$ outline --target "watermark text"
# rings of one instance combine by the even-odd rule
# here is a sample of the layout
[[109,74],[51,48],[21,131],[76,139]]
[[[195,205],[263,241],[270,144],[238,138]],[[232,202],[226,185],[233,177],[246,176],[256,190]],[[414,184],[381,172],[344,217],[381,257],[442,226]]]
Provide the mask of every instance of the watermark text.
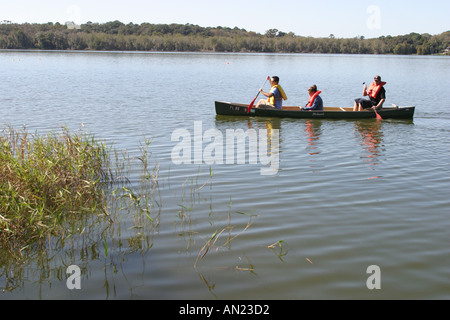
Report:
[[381,28],[381,9],[379,6],[375,5],[371,5],[367,8],[366,12],[369,16],[366,22],[368,29],[373,30],[380,30]]
[[260,175],[274,175],[278,172],[279,166],[279,129],[260,129],[258,130],[251,128],[247,130],[239,129],[226,129],[225,134],[221,131],[215,128],[204,131],[202,121],[194,121],[193,131],[185,128],[181,128],[174,130],[171,136],[171,141],[179,141],[172,149],[171,159],[174,164],[220,164],[259,164],[263,166],[260,170]]
[[81,288],[81,272],[80,268],[76,265],[71,265],[67,268],[66,273],[70,275],[69,276],[66,281],[66,285],[69,290],[73,290],[75,289],[80,290]]
[[372,265],[367,268],[367,274],[371,274],[368,278],[366,282],[366,285],[369,290],[380,289],[381,289],[381,270],[379,266],[376,265]]

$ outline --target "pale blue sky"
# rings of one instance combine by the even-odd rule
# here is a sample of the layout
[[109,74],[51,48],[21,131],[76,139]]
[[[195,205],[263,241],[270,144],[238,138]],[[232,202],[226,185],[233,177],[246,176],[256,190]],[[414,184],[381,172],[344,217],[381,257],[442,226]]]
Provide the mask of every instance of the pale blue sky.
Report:
[[350,0],[337,1],[325,0],[227,0],[223,1],[199,0],[146,0],[10,0],[0,0],[0,21],[5,20],[20,23],[28,22],[36,23],[73,21],[77,23],[85,23],[89,21],[101,23],[116,20],[126,23],[190,23],[205,27],[212,26],[237,27],[262,33],[271,28],[275,28],[285,32],[293,32],[298,35],[320,37],[326,37],[332,34],[339,38],[362,36],[369,38],[385,35],[400,35],[412,32],[437,34],[450,30],[450,0],[431,0],[427,1],[409,0],[382,0],[372,1]]

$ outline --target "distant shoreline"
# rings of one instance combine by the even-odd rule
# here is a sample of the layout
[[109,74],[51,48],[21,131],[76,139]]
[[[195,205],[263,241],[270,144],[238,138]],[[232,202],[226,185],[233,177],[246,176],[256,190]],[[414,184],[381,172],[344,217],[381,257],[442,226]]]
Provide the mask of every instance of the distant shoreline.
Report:
[[130,23],[126,25],[118,21],[101,24],[89,23],[74,27],[73,22],[63,25],[59,23],[35,24],[0,24],[0,49],[26,50],[71,51],[151,52],[174,52],[257,53],[302,53],[325,54],[426,55],[450,55],[450,30],[437,35],[412,33],[398,36],[384,36],[377,38],[366,39],[362,37],[346,38],[336,38],[331,34],[326,38],[316,38],[295,35],[291,32],[287,33],[274,29],[269,29],[264,35],[235,27],[234,29],[221,27],[208,28],[187,24],[154,24],[144,23],[139,25]]
[[411,54],[407,55],[395,54],[382,54],[368,53],[364,54],[340,53],[296,53],[274,52],[226,52],[204,51],[153,51],[109,50],[91,50],[87,49],[83,50],[76,50],[68,49],[62,50],[56,49],[52,50],[44,49],[0,49],[0,53],[16,52],[31,53],[33,52],[38,53],[40,52],[45,53],[62,53],[75,54],[79,53],[92,54],[203,54],[238,55],[313,55],[317,55],[356,56],[360,55],[371,56],[411,56],[422,57],[426,56],[433,57],[450,57],[450,54],[435,54],[425,55]]

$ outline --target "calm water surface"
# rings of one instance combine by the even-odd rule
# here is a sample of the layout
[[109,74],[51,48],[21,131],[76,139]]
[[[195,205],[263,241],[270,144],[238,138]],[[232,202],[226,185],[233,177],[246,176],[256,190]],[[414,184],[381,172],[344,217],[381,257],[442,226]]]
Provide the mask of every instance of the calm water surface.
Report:
[[[41,134],[65,126],[74,131],[81,130],[94,134],[119,150],[127,150],[131,156],[138,156],[145,139],[150,139],[151,166],[159,165],[158,189],[151,201],[153,223],[135,223],[136,216],[131,209],[116,209],[119,224],[108,228],[102,223],[89,226],[83,234],[67,239],[63,245],[55,240],[46,252],[34,251],[22,261],[14,262],[4,255],[0,257],[0,299],[387,299],[450,299],[450,202],[449,198],[450,176],[450,58],[444,57],[313,55],[34,52],[0,52],[0,124]],[[416,105],[416,113],[413,121],[344,121],[222,117],[215,115],[214,100],[250,103],[267,75],[278,75],[292,105],[303,105],[308,101],[306,89],[316,83],[327,106],[351,106],[353,99],[361,94],[363,81],[369,83],[376,73],[387,82],[387,104]],[[179,141],[171,138],[176,129],[185,129],[194,137],[195,121],[202,124],[202,133],[214,128],[225,137],[227,130],[279,130],[279,167],[275,175],[261,175],[262,164],[175,164],[170,154]],[[81,267],[81,290],[68,290],[66,268],[73,264]],[[369,290],[366,285],[370,265],[379,265],[381,272],[381,290]],[[131,185],[138,194],[146,187],[139,180],[139,167],[138,163],[130,169]]]

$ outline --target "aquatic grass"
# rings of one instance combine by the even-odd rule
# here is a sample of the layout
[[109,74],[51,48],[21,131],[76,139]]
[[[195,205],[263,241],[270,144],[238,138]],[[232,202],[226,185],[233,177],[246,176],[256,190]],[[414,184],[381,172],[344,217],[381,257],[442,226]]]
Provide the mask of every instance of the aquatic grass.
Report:
[[[258,215],[253,214],[253,209],[250,214],[243,212],[235,212],[235,213],[243,215],[249,216],[249,220],[244,228],[239,232],[232,237],[231,233],[236,227],[236,225],[231,225],[231,218],[229,213],[228,221],[227,225],[220,230],[216,230],[209,238],[198,252],[197,257],[194,263],[195,270],[199,261],[203,259],[213,246],[214,247],[218,240],[224,232],[228,231],[228,234],[224,242],[220,247],[226,247],[230,245],[232,241],[241,235],[250,228],[253,223],[251,218],[258,217]],[[230,207],[231,205],[231,197],[230,199]],[[216,247],[216,251],[220,248]]]
[[[284,262],[284,260],[282,258],[287,255],[288,251],[287,244],[284,240],[280,240],[266,247],[269,248],[280,260],[280,261]],[[275,252],[275,248],[278,248],[278,253]]]
[[91,135],[82,132],[72,133],[64,128],[59,133],[51,132],[44,136],[29,135],[26,129],[19,131],[9,128],[4,130],[0,135],[0,244],[20,242],[27,243],[61,232],[61,227],[66,218],[75,217],[86,212],[97,212],[100,208],[107,217],[107,212],[104,205],[104,195],[102,186],[112,180],[112,173],[109,169],[109,150],[104,143],[97,140]]
[[[239,265],[235,266],[235,270],[242,271],[247,271],[251,273],[256,275],[255,271],[255,266],[249,262],[251,261],[249,259],[246,255],[245,257],[247,264],[245,265]],[[243,258],[239,257],[239,260],[242,261],[242,259]]]
[[[153,247],[151,236],[156,228],[158,228],[161,220],[162,202],[159,186],[159,173],[160,167],[159,163],[155,163],[153,167],[150,164],[151,151],[149,153],[150,139],[144,138],[144,143],[140,146],[138,155],[132,156],[126,151],[120,153],[114,150],[115,163],[114,180],[113,188],[110,191],[108,199],[108,207],[114,217],[114,224],[120,228],[123,219],[127,220],[132,223],[126,230],[133,233],[128,239],[128,243],[131,251],[142,250],[147,250]],[[140,167],[139,179],[138,179],[130,169]],[[135,160],[138,160],[136,165]]]

